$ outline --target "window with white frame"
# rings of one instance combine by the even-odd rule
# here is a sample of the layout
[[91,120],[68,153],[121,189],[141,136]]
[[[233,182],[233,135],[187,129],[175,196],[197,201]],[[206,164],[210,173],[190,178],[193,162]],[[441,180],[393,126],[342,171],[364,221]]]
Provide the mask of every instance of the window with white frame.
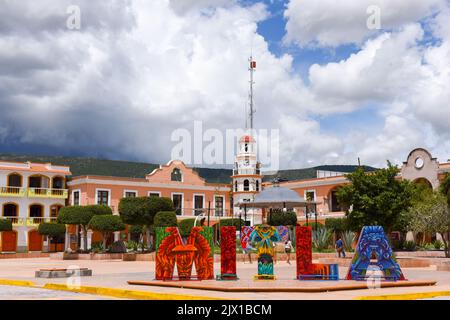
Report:
[[73,190],[72,197],[72,205],[76,206],[80,205],[80,192],[79,190],[75,190],[74,192]]
[[97,190],[97,204],[100,205],[104,205],[108,206],[109,204],[109,190]]
[[124,198],[133,198],[137,197],[137,192],[133,190],[125,190],[124,193]]
[[200,215],[203,211],[204,207],[204,195],[194,195],[194,215],[196,216]]

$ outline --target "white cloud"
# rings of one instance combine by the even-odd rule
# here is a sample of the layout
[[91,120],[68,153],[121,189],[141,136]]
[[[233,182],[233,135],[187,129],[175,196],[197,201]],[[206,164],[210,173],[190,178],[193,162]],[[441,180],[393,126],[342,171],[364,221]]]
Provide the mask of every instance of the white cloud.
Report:
[[342,44],[353,43],[360,44],[368,37],[375,34],[378,30],[370,30],[367,26],[367,21],[370,16],[367,12],[368,6],[378,6],[381,11],[381,28],[385,30],[400,27],[406,23],[414,22],[430,15],[445,5],[445,0],[350,0],[318,0],[314,1],[306,0],[290,0],[285,15],[287,20],[285,41],[296,43],[302,46],[312,45],[336,47]]

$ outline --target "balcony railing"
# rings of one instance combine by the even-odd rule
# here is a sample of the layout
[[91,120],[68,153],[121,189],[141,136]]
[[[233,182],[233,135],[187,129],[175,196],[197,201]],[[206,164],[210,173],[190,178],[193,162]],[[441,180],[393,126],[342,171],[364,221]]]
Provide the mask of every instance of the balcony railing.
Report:
[[24,197],[26,193],[26,188],[16,187],[0,187],[0,196],[20,197]]
[[46,222],[56,222],[57,217],[27,217],[29,218],[12,217],[4,216],[3,218],[10,220],[12,220],[12,224],[15,226],[35,226],[41,223]]
[[26,196],[36,198],[46,198],[67,199],[68,197],[68,189],[61,189],[39,188],[33,188],[11,187],[7,186],[5,187],[0,187],[0,196],[17,197],[24,197]]
[[67,199],[68,197],[68,190],[66,189],[59,189],[39,188],[28,188],[28,197],[41,198],[50,198]]
[[260,169],[253,169],[249,168],[251,169],[234,169],[233,171],[233,175],[259,175],[260,173]]

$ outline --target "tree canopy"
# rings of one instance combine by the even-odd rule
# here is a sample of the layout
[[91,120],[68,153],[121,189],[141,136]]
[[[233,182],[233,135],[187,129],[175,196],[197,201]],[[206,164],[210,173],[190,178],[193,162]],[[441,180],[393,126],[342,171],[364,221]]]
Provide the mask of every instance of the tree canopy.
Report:
[[285,212],[280,211],[276,211],[269,214],[269,217],[268,224],[274,226],[295,226],[297,223],[297,216],[295,212],[291,211]]
[[370,225],[381,225],[387,233],[394,230],[401,231],[407,231],[406,219],[404,219],[405,214],[412,204],[415,192],[415,188],[413,184],[406,180],[401,180],[397,178],[399,171],[397,167],[388,162],[388,167],[367,174],[362,167],[353,173],[346,175],[347,179],[352,183],[345,185],[338,189],[337,194],[338,202],[343,205],[349,208],[346,213],[350,229],[354,231],[360,231],[363,226]]
[[69,206],[61,208],[58,215],[58,222],[63,224],[87,226],[91,220],[93,216],[98,215],[112,215],[112,211],[110,207],[101,205],[91,205],[87,206]]
[[156,214],[154,218],[154,222],[153,226],[156,227],[176,227],[178,226],[177,217],[176,213],[173,211],[161,211]]
[[409,227],[412,231],[426,233],[438,233],[442,236],[446,252],[446,256],[450,258],[449,246],[450,214],[450,210],[448,206],[446,197],[440,193],[434,192],[425,197],[420,201],[416,201],[413,206],[409,209],[408,213]]
[[119,212],[122,219],[125,223],[133,225],[144,225],[148,226],[153,224],[155,215],[159,212],[164,211],[173,211],[174,209],[172,200],[170,198],[158,197],[136,197],[134,198],[124,198],[120,200],[119,207]]
[[40,223],[38,227],[38,232],[39,234],[51,237],[57,236],[64,235],[66,231],[66,228],[65,224],[53,223]]
[[5,218],[1,219],[0,220],[0,232],[7,231],[12,231],[12,221],[8,219],[3,219]]

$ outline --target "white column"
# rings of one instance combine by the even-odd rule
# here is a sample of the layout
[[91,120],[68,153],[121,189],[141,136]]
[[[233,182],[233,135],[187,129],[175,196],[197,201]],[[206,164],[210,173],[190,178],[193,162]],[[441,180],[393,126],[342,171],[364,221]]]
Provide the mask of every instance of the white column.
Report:
[[67,251],[70,246],[70,235],[68,231],[68,229],[66,226],[65,241],[65,251]]
[[91,249],[92,245],[92,238],[93,232],[92,230],[88,230],[87,233],[87,245],[88,249]]
[[85,236],[84,231],[82,228],[80,231],[80,249],[82,250],[86,250],[88,249],[84,248],[84,239],[86,235]]
[[114,231],[114,240],[115,242],[120,240],[120,231],[116,231],[115,233]]

